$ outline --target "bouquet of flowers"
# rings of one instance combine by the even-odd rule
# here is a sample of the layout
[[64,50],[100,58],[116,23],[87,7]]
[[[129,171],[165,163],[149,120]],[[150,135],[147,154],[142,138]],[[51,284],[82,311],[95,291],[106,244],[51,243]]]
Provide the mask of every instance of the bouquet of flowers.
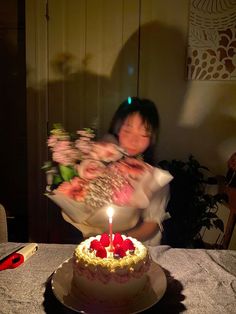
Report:
[[58,123],[50,133],[48,140],[48,146],[52,154],[52,161],[46,163],[43,167],[46,172],[47,180],[46,195],[52,200],[61,208],[64,219],[80,229],[84,236],[88,236],[106,231],[106,223],[107,219],[106,212],[108,206],[112,206],[116,211],[117,214],[113,226],[114,231],[119,230],[119,231],[126,230],[135,226],[139,219],[139,213],[137,208],[146,208],[149,204],[153,191],[169,182],[172,177],[164,171],[153,167],[143,161],[141,157],[135,158],[128,156],[124,150],[117,145],[111,142],[100,141],[95,141],[95,133],[90,129],[79,130],[74,137],[63,129]]

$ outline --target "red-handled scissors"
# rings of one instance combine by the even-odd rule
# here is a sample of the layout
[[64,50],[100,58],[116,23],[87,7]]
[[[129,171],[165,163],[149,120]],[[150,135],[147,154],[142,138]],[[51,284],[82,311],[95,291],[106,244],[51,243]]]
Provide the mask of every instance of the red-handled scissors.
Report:
[[0,262],[0,271],[2,270],[15,268],[22,264],[24,261],[24,257],[23,255],[16,252],[11,254],[5,258]]
[[39,246],[35,243],[31,243],[22,248],[14,251],[12,253],[0,260],[0,271],[2,270],[15,268],[22,264],[23,263],[37,251],[38,247]]

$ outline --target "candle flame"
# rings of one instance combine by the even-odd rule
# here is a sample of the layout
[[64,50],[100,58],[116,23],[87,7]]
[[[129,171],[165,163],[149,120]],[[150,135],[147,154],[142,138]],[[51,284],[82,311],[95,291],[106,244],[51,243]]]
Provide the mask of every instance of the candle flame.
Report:
[[112,218],[114,211],[112,207],[108,207],[107,212],[108,217],[111,218]]

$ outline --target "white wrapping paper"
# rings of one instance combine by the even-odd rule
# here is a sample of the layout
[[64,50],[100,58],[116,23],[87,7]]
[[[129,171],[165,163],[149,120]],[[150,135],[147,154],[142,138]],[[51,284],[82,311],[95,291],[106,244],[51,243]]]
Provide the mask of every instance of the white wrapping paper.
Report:
[[[134,183],[135,190],[131,198],[129,205],[120,207],[113,204],[108,204],[114,208],[113,225],[113,232],[120,231],[124,231],[134,227],[138,222],[140,217],[141,209],[146,209],[149,205],[152,199],[153,193],[165,186],[173,179],[172,175],[167,171],[157,168],[153,168],[153,170],[145,172],[140,181]],[[45,194],[61,208],[63,218],[81,231],[84,237],[88,237],[94,235],[103,233],[108,231],[108,217],[106,212],[108,205],[101,208],[95,209],[88,206],[82,202],[78,202],[58,192]]]

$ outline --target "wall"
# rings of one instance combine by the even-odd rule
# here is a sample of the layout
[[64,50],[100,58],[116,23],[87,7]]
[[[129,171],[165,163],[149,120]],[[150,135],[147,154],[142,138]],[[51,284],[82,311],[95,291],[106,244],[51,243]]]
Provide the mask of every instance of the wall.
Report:
[[[209,168],[209,175],[225,175],[227,170],[227,160],[235,150],[236,144],[236,81],[186,81],[186,65],[188,38],[189,6],[189,0],[174,1],[168,0],[166,1],[143,1],[141,16],[142,25],[141,32],[141,39],[140,91],[140,95],[154,100],[158,106],[161,118],[161,130],[158,149],[159,160],[166,159],[186,159],[190,153],[203,165]],[[206,231],[205,240],[215,244],[220,232],[212,228],[210,232]],[[228,208],[224,206],[220,206],[218,214],[226,226],[229,213]],[[236,229],[234,231],[229,248],[236,249]]]
[[[129,76],[137,77],[137,93],[141,97],[148,97],[156,102],[161,116],[161,128],[158,147],[158,159],[186,159],[191,153],[205,166],[209,168],[212,174],[226,174],[226,162],[235,145],[235,112],[236,90],[234,82],[220,81],[186,81],[186,64],[188,36],[189,0],[170,1],[152,0],[136,1],[96,1],[96,11],[92,1],[62,1],[49,0],[49,20],[48,29],[45,25],[44,2],[30,0],[25,3],[36,5],[32,12],[37,12],[37,19],[29,17],[32,41],[37,45],[27,49],[36,68],[28,64],[28,68],[38,80],[39,86],[46,78],[42,74],[49,74],[49,99],[44,99],[40,90],[36,90],[36,94],[40,92],[37,108],[41,120],[38,127],[31,132],[30,140],[32,158],[39,159],[39,164],[30,165],[33,171],[40,166],[45,154],[43,146],[45,142],[47,112],[43,106],[49,100],[49,114],[51,118],[64,115],[64,121],[69,125],[72,120],[68,118],[66,109],[73,115],[73,124],[84,122],[80,115],[77,120],[74,110],[82,104],[86,109],[86,122],[94,117],[93,106],[101,117],[99,127],[102,132],[106,130],[115,107],[136,88],[133,82],[129,84]],[[58,64],[63,70],[60,77],[55,76],[53,65],[56,56],[63,57]],[[81,14],[81,10],[87,14],[85,20],[77,18],[75,13]],[[137,56],[135,52],[138,39],[138,67],[133,61]],[[73,52],[71,62],[67,60],[68,55],[59,53]],[[34,207],[30,215],[34,216],[41,210]],[[34,133],[41,142],[37,146],[34,141]],[[81,89],[84,83],[87,89],[85,95]],[[36,207],[43,207],[39,202],[35,202]],[[138,18],[140,29],[135,27]],[[42,185],[36,190],[42,193]],[[111,11],[117,13],[113,19]],[[39,185],[44,181],[40,176]],[[34,38],[33,29],[38,34]],[[78,6],[76,10],[72,10],[74,5]],[[48,30],[48,39],[44,33]],[[75,29],[79,31],[79,36],[75,33]],[[49,51],[45,45],[49,43]],[[35,127],[31,120],[31,128]],[[32,150],[36,146],[36,154]],[[84,35],[89,36],[86,41]],[[114,36],[111,30],[115,30]],[[36,50],[36,56],[32,55]],[[116,18],[120,14],[121,18]]]
[[[161,130],[159,146],[159,159],[165,158],[169,159],[176,158],[184,159],[191,153],[204,165],[210,168],[213,174],[226,174],[226,162],[231,154],[235,150],[236,138],[236,81],[186,81],[186,65],[188,34],[189,0],[174,1],[166,1],[142,1],[142,18],[143,30],[141,30],[141,64],[140,95],[150,97],[156,101],[161,115]],[[147,36],[149,31],[153,32],[152,36]],[[145,26],[147,20],[149,24]],[[142,43],[142,33],[144,38]]]

